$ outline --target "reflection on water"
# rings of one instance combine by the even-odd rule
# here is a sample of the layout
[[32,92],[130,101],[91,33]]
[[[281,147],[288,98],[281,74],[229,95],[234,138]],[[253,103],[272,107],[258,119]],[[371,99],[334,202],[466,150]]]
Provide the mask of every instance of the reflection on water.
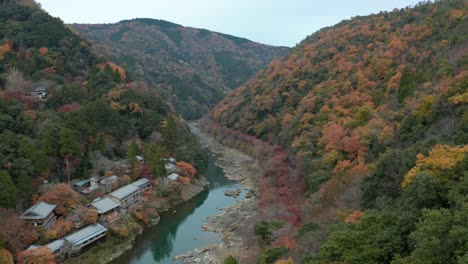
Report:
[[221,213],[219,209],[233,205],[237,199],[225,196],[224,193],[227,189],[240,187],[234,182],[230,181],[225,178],[221,168],[217,167],[215,164],[216,157],[210,155],[207,171],[207,178],[209,182],[209,189],[199,194],[193,199],[175,208],[175,212],[171,211],[162,214],[159,224],[150,228],[145,229],[143,234],[138,237],[133,249],[111,263],[116,264],[121,264],[174,263],[173,257],[178,255],[206,245],[219,243],[221,239],[219,235],[213,232],[202,231],[201,226],[206,218]]

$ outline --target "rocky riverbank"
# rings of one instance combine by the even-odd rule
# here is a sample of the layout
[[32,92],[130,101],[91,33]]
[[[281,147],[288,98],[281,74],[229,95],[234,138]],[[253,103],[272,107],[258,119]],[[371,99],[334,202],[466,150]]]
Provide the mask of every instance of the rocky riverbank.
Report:
[[[247,250],[248,233],[244,230],[250,230],[249,224],[254,222],[255,213],[258,209],[256,196],[257,192],[256,183],[256,178],[262,174],[260,167],[254,159],[247,155],[235,149],[224,146],[215,139],[209,135],[200,130],[196,121],[189,124],[193,133],[197,135],[201,143],[218,156],[216,164],[223,169],[225,176],[242,184],[243,191],[246,192],[245,197],[232,207],[224,208],[222,214],[208,218],[204,224],[203,229],[220,233],[223,237],[222,243],[215,245],[209,245],[181,255],[177,256],[176,259],[184,263],[222,263],[225,257],[229,255],[240,256]],[[225,194],[237,196],[240,190],[231,190]]]

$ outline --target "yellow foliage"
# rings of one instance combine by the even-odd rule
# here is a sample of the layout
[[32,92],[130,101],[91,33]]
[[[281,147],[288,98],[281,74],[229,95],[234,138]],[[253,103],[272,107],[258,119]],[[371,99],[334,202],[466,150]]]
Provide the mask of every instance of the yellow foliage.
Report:
[[274,263],[276,264],[294,264],[294,263],[291,257],[289,259],[285,260],[279,260]]
[[453,175],[452,170],[461,162],[468,151],[468,145],[457,147],[451,147],[447,145],[439,145],[434,146],[430,152],[428,158],[421,154],[418,154],[417,157],[416,166],[411,169],[405,176],[402,185],[403,189],[413,182],[418,173],[422,172],[426,172],[442,180],[448,180],[452,178],[458,177],[460,175]]
[[12,50],[10,45],[7,43],[8,44],[1,45],[0,48],[0,60],[3,60],[6,55]]
[[462,94],[458,94],[449,98],[448,101],[454,104],[467,104],[468,102],[468,92],[466,91]]
[[343,158],[341,154],[336,150],[332,150],[328,152],[326,152],[323,156],[322,161],[328,166]]
[[425,95],[424,97],[423,95],[421,102],[417,107],[414,112],[414,115],[417,116],[422,117],[426,117],[432,114],[432,110],[436,97],[433,95]]

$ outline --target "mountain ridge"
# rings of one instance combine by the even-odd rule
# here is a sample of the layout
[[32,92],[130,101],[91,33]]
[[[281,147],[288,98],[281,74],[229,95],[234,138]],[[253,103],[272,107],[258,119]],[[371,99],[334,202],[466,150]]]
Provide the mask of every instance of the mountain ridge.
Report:
[[258,43],[230,35],[192,27],[186,27],[163,20],[143,18],[138,19],[126,20],[111,24],[74,24],[70,25],[93,43],[100,52],[107,54],[113,60],[127,67],[136,79],[144,80],[153,85],[158,93],[173,104],[176,110],[180,112],[187,119],[199,118],[209,110],[231,90],[246,81],[273,59],[290,49],[286,47],[276,47]]

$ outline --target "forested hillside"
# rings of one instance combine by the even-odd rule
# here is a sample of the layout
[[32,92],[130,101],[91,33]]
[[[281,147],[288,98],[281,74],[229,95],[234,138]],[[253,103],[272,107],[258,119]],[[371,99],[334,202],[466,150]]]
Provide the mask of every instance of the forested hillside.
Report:
[[111,59],[127,68],[135,79],[147,81],[162,97],[172,103],[176,110],[182,114],[185,119],[197,119],[207,112],[230,91],[242,84],[273,60],[286,52],[289,48],[264,45],[245,39],[201,29],[186,27],[161,20],[147,19],[134,19],[120,22],[115,24],[99,24],[95,25],[79,24],[71,25],[81,34],[92,41],[100,52],[109,55]]
[[[296,236],[297,245],[289,246],[294,257],[310,263],[467,263],[468,259],[468,157],[468,73],[468,30],[466,1],[455,0],[421,3],[414,7],[346,20],[332,27],[325,28],[306,38],[286,56],[276,60],[249,81],[231,93],[214,108],[209,117],[217,123],[212,131],[245,143],[245,136],[239,135],[239,131],[284,148],[289,152],[307,186],[307,202],[303,210],[302,227]],[[281,255],[286,251],[270,249],[267,253]],[[238,132],[223,131],[218,125],[233,129]],[[282,179],[277,185],[280,189],[288,181]]]
[[[182,119],[172,111],[167,103],[148,89],[145,84],[130,81],[123,68],[92,52],[89,43],[74,33],[59,20],[39,9],[33,1],[21,1],[21,5],[13,1],[2,1],[0,11],[0,184],[0,213],[2,226],[0,226],[0,258],[9,258],[5,248],[16,254],[38,239],[35,229],[20,222],[14,211],[21,212],[37,200],[37,196],[47,191],[40,186],[46,181],[50,183],[68,182],[74,179],[88,179],[91,171],[104,173],[103,168],[93,166],[101,160],[126,159],[129,145],[146,148],[145,155],[150,164],[148,173],[156,177],[164,170],[162,158],[171,155],[180,160],[196,164],[199,170],[204,170],[204,154]],[[39,87],[47,89],[49,94],[44,98],[39,98],[34,90]],[[60,202],[72,204],[72,196]]]

